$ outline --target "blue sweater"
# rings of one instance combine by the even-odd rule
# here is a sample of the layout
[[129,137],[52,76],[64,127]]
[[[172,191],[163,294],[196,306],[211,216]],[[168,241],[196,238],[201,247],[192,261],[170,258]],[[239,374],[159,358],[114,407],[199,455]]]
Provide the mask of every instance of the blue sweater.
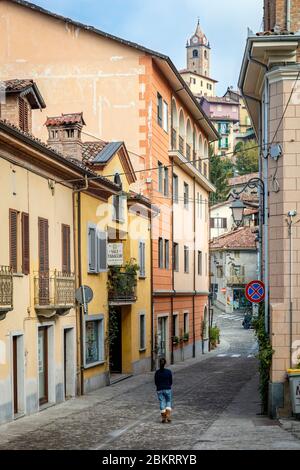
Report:
[[168,369],[160,369],[156,371],[155,376],[155,384],[157,388],[157,391],[168,390],[172,389],[172,372]]

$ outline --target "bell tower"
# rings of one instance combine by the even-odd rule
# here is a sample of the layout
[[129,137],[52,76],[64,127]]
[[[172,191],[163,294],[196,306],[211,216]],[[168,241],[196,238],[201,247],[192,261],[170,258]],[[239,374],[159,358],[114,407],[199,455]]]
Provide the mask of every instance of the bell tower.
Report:
[[198,19],[197,27],[195,32],[187,43],[187,69],[189,72],[193,72],[206,77],[210,77],[210,54],[211,50],[210,45],[207,38],[203,32],[200,26],[200,20]]

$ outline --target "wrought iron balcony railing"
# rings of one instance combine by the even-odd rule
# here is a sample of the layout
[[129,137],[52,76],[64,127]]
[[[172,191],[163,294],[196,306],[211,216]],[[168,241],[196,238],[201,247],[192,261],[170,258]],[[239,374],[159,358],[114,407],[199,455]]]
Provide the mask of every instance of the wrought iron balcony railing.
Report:
[[108,299],[110,305],[126,305],[135,303],[137,300],[136,285],[137,287],[137,275],[132,273],[122,272],[121,269],[110,269],[108,275]]
[[184,141],[183,137],[179,135],[179,151],[184,157]]
[[56,271],[50,272],[51,271],[37,273],[34,278],[34,298],[36,310],[42,312],[48,310],[62,314],[74,307],[75,303],[75,274]]
[[0,266],[0,320],[5,318],[7,313],[13,309],[13,276],[12,269],[8,266]]
[[191,158],[191,146],[188,144],[186,144],[186,157],[190,162]]
[[244,285],[246,283],[246,279],[245,275],[241,274],[242,275],[231,275],[228,279],[227,283],[229,284],[227,285]]

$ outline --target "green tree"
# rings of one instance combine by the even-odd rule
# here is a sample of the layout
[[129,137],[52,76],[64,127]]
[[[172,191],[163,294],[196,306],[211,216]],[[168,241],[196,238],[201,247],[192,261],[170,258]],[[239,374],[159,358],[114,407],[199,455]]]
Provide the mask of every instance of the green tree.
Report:
[[211,203],[215,204],[226,200],[229,192],[229,188],[228,181],[233,175],[233,165],[230,159],[214,155],[212,151],[210,151],[210,179],[216,188],[216,193],[211,193]]
[[235,165],[236,171],[240,176],[245,175],[251,173],[255,173],[259,171],[259,151],[256,140],[251,140],[247,142],[240,142],[236,145],[235,150]]

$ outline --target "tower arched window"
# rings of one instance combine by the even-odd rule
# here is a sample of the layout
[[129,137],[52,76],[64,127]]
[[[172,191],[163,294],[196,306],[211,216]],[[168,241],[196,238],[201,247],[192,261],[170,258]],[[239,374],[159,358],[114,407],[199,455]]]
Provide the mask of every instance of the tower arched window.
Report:
[[193,58],[198,58],[199,55],[198,50],[194,49],[196,50],[193,50]]
[[205,59],[209,58],[208,57],[207,52],[205,49],[204,54]]

